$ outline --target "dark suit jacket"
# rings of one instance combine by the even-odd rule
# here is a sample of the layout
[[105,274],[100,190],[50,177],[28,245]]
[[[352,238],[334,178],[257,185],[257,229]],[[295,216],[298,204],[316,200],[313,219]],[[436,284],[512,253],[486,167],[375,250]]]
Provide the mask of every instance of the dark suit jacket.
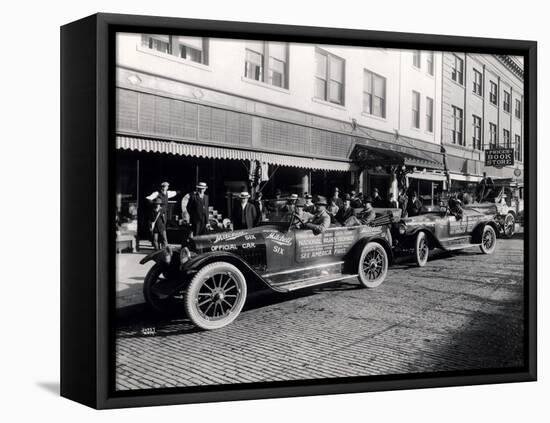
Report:
[[240,229],[248,229],[253,228],[257,220],[257,210],[255,206],[249,202],[245,205],[244,211],[240,203],[236,205],[234,210],[233,217],[233,225],[235,230]]
[[350,217],[354,215],[354,210],[351,206],[348,208],[346,210],[344,206],[342,206],[338,211],[336,215],[336,221],[337,221],[342,224]]
[[208,195],[204,194],[202,200],[199,196],[195,191],[190,197],[187,207],[190,217],[192,223],[196,223],[200,222],[204,224],[208,223],[208,217],[209,213],[208,210],[209,204],[209,200]]

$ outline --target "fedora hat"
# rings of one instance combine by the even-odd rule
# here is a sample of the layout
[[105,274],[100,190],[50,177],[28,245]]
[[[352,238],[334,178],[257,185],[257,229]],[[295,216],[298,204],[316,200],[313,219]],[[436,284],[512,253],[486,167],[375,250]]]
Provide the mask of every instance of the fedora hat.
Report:
[[310,194],[306,193],[304,196],[305,199],[311,199],[314,197]]
[[301,198],[300,198],[298,199],[297,199],[296,203],[296,207],[305,207],[305,200]]
[[298,199],[298,195],[294,193],[290,195],[289,200],[296,200]]
[[327,205],[327,201],[325,197],[323,196],[318,196],[316,201],[315,204],[318,205],[322,205],[326,206]]
[[249,198],[250,196],[251,195],[247,192],[244,191],[239,194],[239,198],[242,199]]
[[207,189],[208,187],[206,183],[204,182],[199,182],[196,186],[197,189]]
[[162,187],[166,186],[167,188],[170,184],[168,183],[170,182],[164,181],[159,185]]

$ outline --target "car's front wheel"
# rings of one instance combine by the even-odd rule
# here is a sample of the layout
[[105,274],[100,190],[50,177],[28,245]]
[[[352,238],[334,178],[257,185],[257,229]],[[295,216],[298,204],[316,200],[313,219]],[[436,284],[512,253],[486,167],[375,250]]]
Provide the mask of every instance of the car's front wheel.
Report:
[[185,309],[190,320],[197,326],[206,330],[219,329],[233,322],[240,313],[246,300],[247,292],[246,281],[241,271],[232,264],[225,262],[215,262],[205,266],[196,273],[188,287],[185,300]]
[[421,267],[425,266],[428,260],[429,254],[429,247],[427,237],[425,232],[419,232],[416,237],[415,250],[415,259],[418,266]]
[[358,268],[358,278],[362,285],[368,288],[374,288],[380,285],[385,280],[388,269],[388,257],[386,251],[382,245],[376,242],[370,242],[365,245],[362,251],[359,261]]
[[496,247],[496,233],[494,229],[490,225],[486,225],[483,230],[482,234],[480,247],[481,251],[485,254],[492,254]]
[[515,229],[515,219],[513,214],[509,213],[510,214],[507,214],[504,220],[503,229],[503,230],[505,237],[510,238],[514,235]]
[[156,262],[149,270],[144,280],[143,289],[143,294],[147,304],[152,309],[157,312],[166,313],[171,313],[177,310],[177,301],[171,296],[163,292],[163,287],[168,281],[163,274],[164,266]]

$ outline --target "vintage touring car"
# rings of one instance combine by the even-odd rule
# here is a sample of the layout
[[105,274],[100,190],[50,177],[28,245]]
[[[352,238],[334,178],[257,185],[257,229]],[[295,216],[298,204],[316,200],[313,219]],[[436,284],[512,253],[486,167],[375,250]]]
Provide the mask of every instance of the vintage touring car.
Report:
[[496,209],[494,204],[469,205],[462,206],[462,213],[456,213],[446,206],[423,207],[420,214],[416,216],[403,218],[398,222],[394,223],[392,231],[393,239],[393,248],[396,254],[413,253],[417,264],[424,267],[428,260],[430,250],[437,248],[449,251],[458,250],[478,246],[484,254],[492,254],[496,248],[497,234],[499,227],[495,219]]
[[290,222],[268,222],[256,228],[203,235],[187,239],[181,246],[158,251],[144,258],[141,262],[155,261],[144,281],[144,295],[149,305],[158,310],[178,308],[184,310],[191,321],[201,329],[218,329],[231,323],[240,313],[244,305],[249,291],[263,287],[279,292],[287,292],[356,277],[364,287],[373,288],[384,282],[392,255],[391,246],[391,212],[385,212],[379,225],[364,225],[331,227],[318,234],[309,229],[296,229],[294,217]]

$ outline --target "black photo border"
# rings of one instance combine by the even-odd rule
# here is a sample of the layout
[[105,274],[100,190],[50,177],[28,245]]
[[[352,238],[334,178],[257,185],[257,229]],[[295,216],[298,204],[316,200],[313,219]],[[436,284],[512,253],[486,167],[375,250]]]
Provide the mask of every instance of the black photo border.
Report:
[[[537,43],[528,41],[297,26],[99,13],[61,27],[61,360],[61,395],[96,408],[112,408],[299,396],[531,381],[536,380],[537,368],[536,331],[536,163]],[[115,366],[115,235],[113,214],[115,195],[115,105],[116,37],[117,32],[184,34],[217,38],[256,39],[323,44],[518,55],[524,57],[524,135],[525,221],[524,348],[525,366],[518,368],[490,369],[310,380],[118,391],[114,390]],[[77,214],[70,208],[77,201],[77,195],[92,209]],[[84,218],[91,226],[79,232],[72,224]],[[80,242],[88,242],[87,257],[74,250]],[[78,275],[82,285],[74,286],[73,278]]]

